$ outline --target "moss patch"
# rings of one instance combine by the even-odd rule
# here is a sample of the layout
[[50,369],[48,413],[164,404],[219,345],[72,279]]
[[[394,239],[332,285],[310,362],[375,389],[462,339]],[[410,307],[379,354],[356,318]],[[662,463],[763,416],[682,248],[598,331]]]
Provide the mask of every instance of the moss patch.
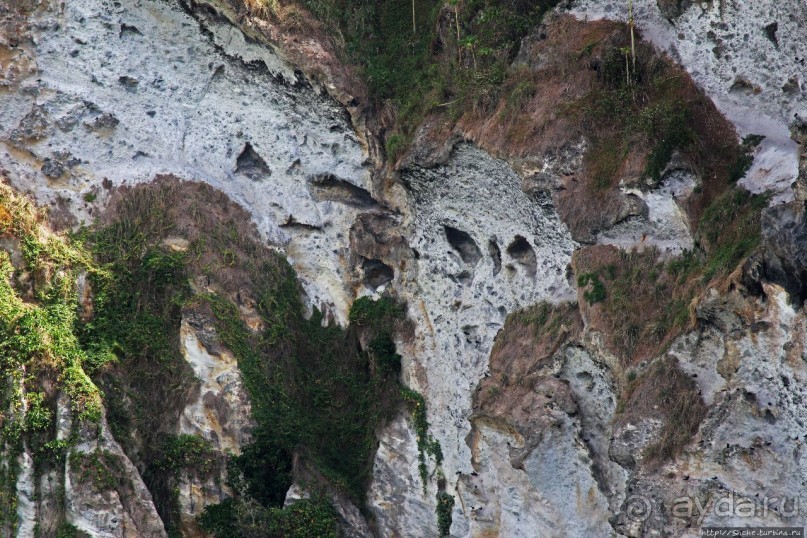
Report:
[[97,492],[110,491],[115,491],[124,474],[121,464],[117,456],[107,451],[97,450],[89,453],[72,452],[70,456],[70,464],[73,472],[77,473],[79,483],[91,484]]
[[403,400],[409,404],[412,410],[412,420],[417,439],[418,455],[419,463],[418,468],[424,494],[425,494],[429,477],[427,463],[427,455],[433,456],[437,468],[441,465],[443,456],[441,448],[438,442],[428,433],[429,427],[425,400],[421,394],[401,385],[400,390]]
[[437,513],[438,531],[440,536],[449,536],[452,522],[452,513],[455,502],[454,496],[444,492],[439,492],[437,495]]

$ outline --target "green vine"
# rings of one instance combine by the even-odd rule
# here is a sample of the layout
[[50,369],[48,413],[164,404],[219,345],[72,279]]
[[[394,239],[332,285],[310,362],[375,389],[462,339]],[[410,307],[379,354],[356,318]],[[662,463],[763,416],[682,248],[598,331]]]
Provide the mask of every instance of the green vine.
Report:
[[417,440],[419,464],[419,473],[421,480],[424,494],[425,494],[428,481],[427,455],[433,456],[435,464],[438,468],[442,463],[443,455],[439,442],[428,433],[429,427],[427,416],[425,400],[421,394],[405,386],[400,386],[401,397],[411,406],[412,412],[412,420]]

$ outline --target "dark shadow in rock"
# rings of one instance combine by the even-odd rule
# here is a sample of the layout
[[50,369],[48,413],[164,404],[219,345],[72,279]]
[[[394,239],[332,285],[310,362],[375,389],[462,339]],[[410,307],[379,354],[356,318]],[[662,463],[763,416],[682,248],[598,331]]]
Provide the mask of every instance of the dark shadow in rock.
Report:
[[211,82],[215,82],[219,80],[223,77],[225,73],[225,69],[224,65],[218,65],[214,70],[213,74],[211,78]]
[[142,32],[135,26],[122,23],[120,26],[120,30],[119,37],[122,38],[125,36],[138,36],[136,35],[143,36]]
[[777,49],[779,48],[779,44],[777,35],[778,27],[778,22],[774,22],[769,24],[764,27],[765,36],[772,42]]
[[375,207],[379,205],[368,191],[345,180],[337,178],[331,174],[325,174],[312,177],[309,181],[309,190],[316,201],[333,201],[357,207],[366,208]]
[[761,91],[761,89],[743,77],[739,77],[735,79],[732,85],[729,89],[729,94],[755,95]]
[[120,76],[118,80],[119,84],[121,84],[127,91],[132,92],[136,92],[139,84],[138,80],[132,77],[128,76]]
[[41,170],[44,175],[50,179],[57,179],[65,173],[65,169],[63,165],[57,161],[49,158],[45,158]]
[[279,224],[280,227],[286,229],[294,229],[306,231],[319,230],[323,228],[318,225],[298,221],[293,215],[289,215],[284,223]]
[[373,290],[392,281],[394,277],[394,272],[393,268],[377,259],[367,259],[365,258],[362,263],[362,269],[364,273],[364,283]]
[[271,175],[271,171],[262,157],[257,153],[248,141],[236,161],[236,172],[256,181]]
[[456,283],[463,286],[467,286],[471,284],[473,280],[472,274],[468,270],[464,270],[455,275],[447,275],[451,280]]
[[466,232],[459,230],[445,224],[444,229],[447,240],[453,249],[457,252],[464,263],[474,265],[478,263],[482,256],[482,254],[478,246],[471,236]]
[[536,255],[532,246],[523,236],[517,235],[507,248],[507,252],[519,265],[523,266],[530,277],[534,277],[537,272],[537,260]]
[[656,0],[661,13],[664,17],[672,22],[682,14],[691,6],[692,2],[689,0]]
[[494,265],[494,270],[493,272],[494,276],[499,274],[502,266],[501,253],[500,249],[494,239],[490,239],[488,243],[488,251],[493,261]]
[[787,292],[794,307],[801,308],[807,298],[807,208],[803,201],[795,201],[767,208],[761,212],[760,223],[762,239],[762,249],[747,260],[743,266],[742,283],[748,292],[761,297],[765,293],[762,283],[767,282],[779,285]]

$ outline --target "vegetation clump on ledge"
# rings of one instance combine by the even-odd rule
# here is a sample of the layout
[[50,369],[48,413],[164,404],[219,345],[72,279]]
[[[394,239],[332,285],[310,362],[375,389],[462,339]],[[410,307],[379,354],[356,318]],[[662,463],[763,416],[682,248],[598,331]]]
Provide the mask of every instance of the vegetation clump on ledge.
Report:
[[523,1],[507,2],[500,0],[384,0],[380,2],[337,0],[302,0],[302,4],[325,25],[344,53],[345,60],[359,67],[368,84],[371,94],[382,107],[394,113],[395,121],[386,137],[386,151],[393,162],[408,146],[417,128],[428,115],[435,111],[447,111],[456,117],[469,108],[484,107],[496,100],[523,38],[540,23],[545,13],[557,4],[558,0]]
[[707,408],[700,395],[698,387],[694,380],[679,368],[676,359],[666,357],[657,360],[650,365],[645,372],[629,381],[625,392],[620,401],[618,420],[635,420],[640,410],[653,410],[662,421],[662,427],[657,441],[646,448],[644,455],[652,462],[659,463],[673,458],[693,438],[707,413]]
[[[309,320],[303,317],[304,310],[293,271],[286,264],[279,264],[270,274],[258,305],[267,326],[262,335],[249,332],[232,303],[212,295],[198,298],[209,305],[216,320],[216,329],[223,343],[236,355],[250,396],[257,427],[253,433],[254,443],[232,460],[230,481],[240,496],[230,504],[231,528],[243,528],[245,511],[256,503],[266,507],[265,517],[279,525],[287,510],[311,510],[320,517],[330,517],[321,500],[312,505],[296,503],[285,510],[279,510],[291,481],[291,455],[297,453],[312,463],[332,483],[342,488],[361,505],[371,473],[372,459],[376,446],[375,432],[380,422],[390,417],[399,403],[394,390],[401,364],[391,340],[392,325],[402,314],[402,309],[389,298],[378,300],[358,299],[350,313],[351,324],[347,330],[332,325],[323,326],[322,314],[315,310]],[[223,508],[210,507],[200,521],[212,531],[221,526]],[[365,332],[371,343],[363,352],[359,346],[359,332]],[[269,312],[274,320],[286,323],[283,332],[271,327]],[[214,515],[219,522],[214,525],[210,522]]]
[[[744,260],[756,250],[760,243],[760,212],[769,202],[769,195],[754,195],[738,187],[733,187],[706,208],[699,221],[696,250],[684,251],[680,256],[664,260],[655,248],[628,252],[607,246],[588,247],[575,253],[573,262],[586,301],[591,304],[598,303],[602,313],[596,317],[596,326],[605,333],[609,347],[627,365],[656,355],[689,325],[691,303],[717,280],[725,278]],[[595,281],[601,283],[588,289],[587,284]]]
[[[351,313],[352,324],[347,330],[326,322],[318,310],[306,319],[301,287],[292,268],[282,257],[262,244],[256,230],[246,228],[224,195],[205,185],[160,178],[155,183],[126,190],[97,227],[81,234],[105,269],[104,275],[93,278],[94,316],[81,326],[82,341],[103,356],[117,357],[117,363],[98,363],[94,374],[104,389],[112,430],[126,450],[138,436],[143,448],[132,455],[145,467],[144,479],[170,532],[178,528],[178,506],[174,485],[179,472],[219,469],[220,461],[198,437],[173,435],[170,430],[192,393],[195,381],[178,347],[180,323],[185,313],[213,320],[216,336],[236,357],[250,398],[253,417],[257,423],[252,442],[228,463],[228,480],[237,495],[228,508],[211,508],[220,531],[223,514],[234,515],[229,528],[236,533],[258,512],[262,518],[280,518],[285,495],[293,479],[292,460],[295,454],[361,505],[371,471],[376,428],[402,404],[397,388],[401,362],[393,341],[394,327],[404,310],[391,299],[358,299]],[[259,328],[246,326],[238,306],[247,295],[253,297]],[[173,252],[165,243],[172,235],[186,239],[188,249]]]

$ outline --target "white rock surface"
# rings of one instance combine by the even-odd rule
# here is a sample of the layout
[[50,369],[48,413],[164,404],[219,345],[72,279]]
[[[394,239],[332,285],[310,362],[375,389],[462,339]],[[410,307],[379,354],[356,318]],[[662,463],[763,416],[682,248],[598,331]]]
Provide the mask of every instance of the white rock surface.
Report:
[[192,368],[201,385],[197,398],[185,407],[180,418],[179,433],[201,436],[211,442],[216,449],[239,455],[241,447],[251,441],[250,431],[254,425],[251,415],[251,407],[235,357],[226,349],[220,348],[211,353],[200,341],[194,328],[183,319],[180,331],[181,350],[185,359]]
[[[241,31],[218,18],[188,12],[180,1],[140,0],[118,4],[102,0],[80,0],[42,5],[31,16],[33,45],[24,58],[32,69],[15,74],[13,91],[0,91],[0,167],[18,189],[31,193],[42,205],[63,206],[86,223],[106,201],[109,187],[150,181],[159,173],[212,184],[249,210],[264,237],[286,253],[301,278],[309,305],[324,308],[344,324],[352,292],[347,285],[348,229],[360,207],[374,204],[360,190],[369,188],[370,173],[366,153],[344,110],[301,78],[269,48],[245,37]],[[199,398],[184,411],[178,433],[199,434],[223,451],[237,452],[248,439],[249,408],[232,355],[208,353],[185,324],[182,335],[185,356],[202,383]],[[65,474],[68,521],[94,536],[116,536],[133,530],[138,523],[118,493],[91,491],[69,468]],[[221,480],[202,484],[187,480],[180,484],[180,502],[190,518],[225,494]],[[103,438],[91,440],[74,450],[89,453],[100,446],[126,458],[107,432]],[[27,491],[34,490],[26,473],[20,482],[21,514],[28,514]],[[210,406],[211,397],[228,408],[226,423],[219,406]],[[182,250],[185,246],[173,240],[166,246]],[[141,502],[152,503],[146,489]],[[154,512],[153,523],[162,526]]]
[[[65,459],[64,482],[64,514],[66,522],[93,537],[104,538],[128,538],[141,537],[163,538],[167,536],[162,522],[155,508],[152,498],[137,469],[128,458],[112,435],[104,415],[98,425],[86,425],[75,432],[67,398],[63,395],[59,400],[57,414],[57,436],[60,440],[74,435],[77,443],[68,450]],[[116,468],[121,474],[120,478],[114,475],[114,487],[108,488],[102,478],[99,482],[94,472],[84,473],[79,465],[79,459],[101,453],[103,458],[114,459]]]
[[610,371],[604,364],[597,364],[585,349],[570,346],[558,353],[551,368],[541,375],[561,378],[568,384],[574,403],[572,408],[552,407],[535,411],[545,415],[547,427],[530,435],[539,441],[525,448],[528,442],[505,417],[495,418],[484,416],[476,418],[469,442],[472,448],[475,474],[461,476],[456,483],[461,504],[470,517],[470,536],[615,536],[608,519],[613,510],[617,510],[623,498],[627,472],[609,458],[610,423],[617,405]]
[[17,515],[18,519],[17,536],[34,536],[34,527],[37,521],[36,490],[36,482],[34,472],[34,461],[27,446],[17,459],[18,471],[16,491],[17,497]]
[[[460,144],[445,164],[433,169],[415,168],[402,174],[413,193],[413,214],[407,228],[411,246],[417,253],[416,282],[404,292],[409,304],[409,317],[416,321],[414,340],[401,346],[408,363],[409,383],[426,397],[432,435],[440,442],[445,459],[442,467],[446,477],[471,472],[471,451],[465,439],[471,431],[470,417],[472,394],[486,370],[494,338],[510,311],[543,300],[557,301],[573,297],[575,292],[566,280],[566,269],[576,245],[566,227],[559,221],[549,198],[530,198],[520,188],[521,180],[509,165],[470,145]],[[430,534],[435,532],[434,513],[427,520],[417,516],[418,527],[409,527],[412,516],[408,515],[402,520],[379,520],[382,535],[406,535],[411,532]],[[431,504],[434,492],[424,496],[419,482],[405,479],[393,487],[412,504],[418,497]],[[398,473],[409,467],[417,454],[409,450],[395,450],[391,457],[402,460]],[[457,505],[455,525],[463,529],[469,511],[462,512]],[[386,451],[381,450],[376,458],[376,469],[388,467]],[[384,487],[376,481],[371,488],[371,498],[389,497],[375,490]],[[399,436],[387,430],[381,436]]]
[[649,211],[646,217],[630,217],[598,235],[597,243],[617,246],[625,250],[655,247],[666,257],[679,255],[685,250],[692,250],[693,242],[686,215],[679,205],[679,201],[691,194],[695,184],[693,174],[679,170],[675,170],[665,176],[658,187],[648,191],[644,191],[637,188],[622,188],[623,192],[637,197],[643,201]]
[[[431,536],[436,533],[435,512],[435,491],[434,482],[430,480],[424,493],[418,469],[418,450],[416,437],[408,421],[408,416],[401,414],[388,424],[380,434],[379,447],[375,457],[372,482],[369,489],[368,502],[373,514],[378,535],[401,538],[412,535]],[[430,472],[434,468],[430,465]]]
[[369,173],[362,144],[354,134],[345,112],[326,96],[318,95],[268,48],[247,40],[239,30],[219,20],[192,17],[175,1],[140,0],[118,4],[97,0],[72,0],[34,15],[36,76],[23,81],[21,91],[0,93],[0,168],[6,169],[15,186],[34,194],[41,203],[51,203],[60,197],[70,200],[70,210],[89,223],[92,207],[81,199],[87,192],[98,195],[97,204],[104,201],[103,179],[114,185],[149,181],[157,174],[174,174],[183,179],[204,181],[221,189],[250,211],[260,231],[271,241],[285,248],[302,279],[312,304],[328,306],[343,323],[349,302],[343,279],[347,229],[356,208],[327,199],[315,200],[309,191],[309,179],[328,176],[368,189]]
[[[470,429],[467,421],[472,393],[485,371],[493,340],[509,312],[542,300],[558,301],[574,297],[576,292],[566,280],[566,269],[576,245],[564,224],[560,222],[549,199],[532,200],[520,190],[520,179],[508,165],[469,145],[460,145],[446,165],[435,170],[418,169],[404,175],[414,192],[414,220],[410,226],[410,245],[419,253],[417,290],[413,295],[409,315],[418,320],[417,357],[426,373],[426,379],[417,381],[426,394],[434,434],[444,446],[447,470],[468,470],[469,454],[464,439]],[[473,244],[463,237],[454,243],[473,253],[463,254],[449,241],[447,227],[469,234]],[[488,247],[494,242],[501,258],[501,268],[497,273],[496,256]]]
[[[703,330],[680,338],[670,349],[679,360],[682,370],[698,375],[695,380],[711,408],[696,437],[681,456],[658,471],[656,481],[661,484],[663,476],[671,472],[678,477],[678,483],[665,488],[664,532],[691,536],[683,531],[687,520],[671,517],[675,497],[700,498],[704,508],[695,510],[695,526],[800,525],[804,522],[805,470],[807,459],[802,448],[807,429],[807,416],[803,408],[804,383],[807,372],[803,355],[805,347],[805,316],[791,307],[786,293],[779,286],[765,284],[766,300],[753,304],[754,325],[742,331],[723,332],[708,323]],[[723,312],[734,315],[743,313],[730,307]],[[762,511],[763,502],[768,502],[770,509]],[[755,508],[749,513],[747,509],[749,504]]]

